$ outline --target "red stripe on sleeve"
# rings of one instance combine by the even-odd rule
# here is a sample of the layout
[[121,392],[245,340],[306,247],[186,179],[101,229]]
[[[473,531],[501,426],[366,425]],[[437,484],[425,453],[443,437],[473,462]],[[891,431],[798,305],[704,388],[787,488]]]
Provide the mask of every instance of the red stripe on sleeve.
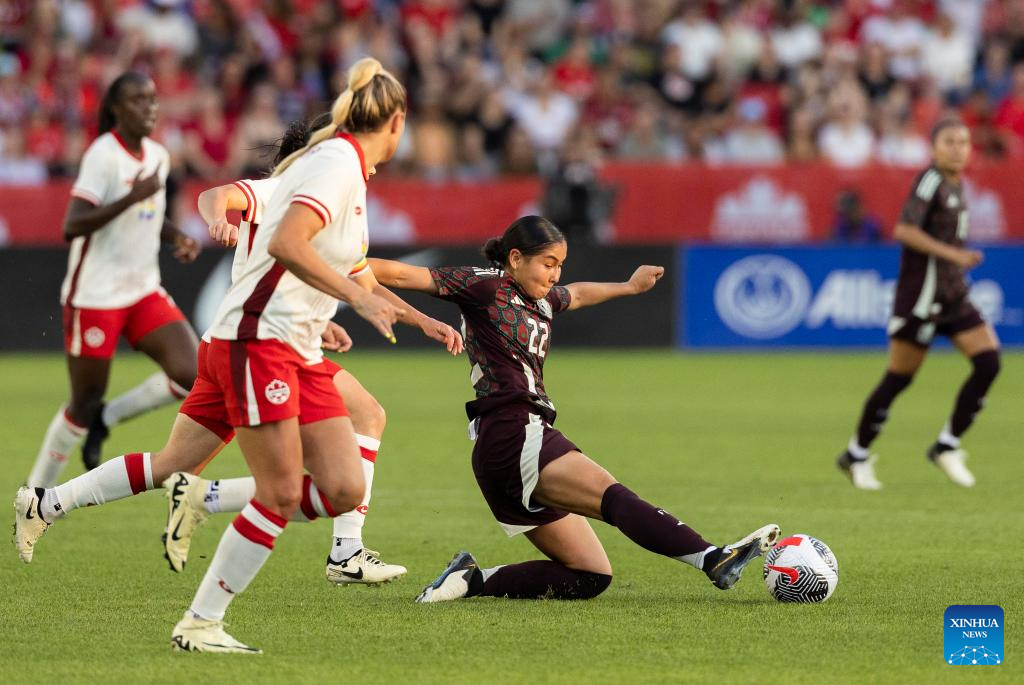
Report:
[[326,215],[327,219],[326,223],[330,223],[332,216],[330,211],[326,205],[316,198],[302,194],[297,194],[293,196],[293,201],[305,200],[309,203],[311,203],[320,208],[321,212]]
[[146,490],[144,463],[142,453],[125,454],[124,462],[131,490],[133,495],[138,494]]
[[241,181],[235,181],[233,185],[234,185],[240,189],[246,197],[247,201],[247,206],[246,210],[243,214],[243,219],[248,222],[252,222],[255,216],[256,204],[255,194],[249,185]]

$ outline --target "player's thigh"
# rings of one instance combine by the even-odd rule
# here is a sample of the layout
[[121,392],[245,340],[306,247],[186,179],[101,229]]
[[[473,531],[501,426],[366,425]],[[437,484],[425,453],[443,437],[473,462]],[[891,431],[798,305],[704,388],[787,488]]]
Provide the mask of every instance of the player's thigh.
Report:
[[982,352],[999,349],[999,343],[996,333],[990,324],[986,323],[964,331],[952,336],[952,342],[963,355],[970,358]]
[[190,388],[196,377],[196,364],[198,341],[194,332],[186,321],[174,321],[161,326],[147,333],[134,343],[136,347],[158,364],[171,379],[186,389]]
[[888,367],[889,371],[901,375],[914,375],[923,363],[928,353],[928,348],[917,345],[904,340],[890,338]]
[[107,359],[68,356],[67,360],[71,392],[70,403],[68,409],[71,418],[81,425],[86,425],[93,419],[92,414],[99,406],[106,391],[109,379],[111,361]]
[[274,512],[287,518],[298,507],[301,497],[302,473],[302,446],[298,419],[294,417],[250,427],[239,426],[236,430],[238,443],[256,483],[256,499]]
[[161,482],[171,474],[180,471],[197,472],[226,445],[220,436],[186,415],[178,413],[170,434],[164,447],[150,458],[154,484]]
[[601,520],[601,504],[604,493],[609,486],[617,482],[613,476],[601,466],[578,451],[570,451],[561,457],[550,462],[540,471],[537,485],[533,492],[533,499],[544,505]]
[[373,395],[347,370],[341,369],[333,376],[333,384],[345,402],[355,432],[379,440],[383,432],[386,418],[383,408]]
[[542,525],[525,533],[526,537],[543,553],[551,559],[575,570],[611,575],[612,571],[611,564],[603,547],[587,519],[577,514],[570,514],[554,522]]
[[352,424],[348,417],[334,417],[301,425],[300,429],[304,464],[319,489],[331,499],[354,500],[353,506],[345,506],[346,510],[356,507],[362,499],[365,488],[361,459]]

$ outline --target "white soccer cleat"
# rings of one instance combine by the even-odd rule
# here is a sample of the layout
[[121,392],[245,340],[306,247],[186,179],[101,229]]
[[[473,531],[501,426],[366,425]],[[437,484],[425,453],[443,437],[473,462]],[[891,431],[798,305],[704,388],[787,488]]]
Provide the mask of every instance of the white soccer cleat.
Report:
[[430,603],[457,600],[466,597],[469,592],[469,581],[473,573],[479,567],[473,555],[464,551],[456,554],[443,572],[414,599],[418,603]]
[[340,562],[335,562],[328,556],[326,567],[326,577],[329,582],[338,585],[360,584],[375,585],[391,582],[400,578],[408,572],[404,566],[393,564],[389,564],[382,561],[378,552],[364,548],[352,556]]
[[203,502],[209,481],[185,472],[176,472],[163,481],[162,485],[166,491],[165,496],[169,499],[167,521],[162,538],[165,550],[165,558],[168,562],[172,571],[182,572],[186,564],[193,534],[209,517]]
[[963,449],[956,449],[943,451],[932,458],[934,462],[946,475],[952,482],[963,487],[973,487],[976,481],[974,476],[967,468],[965,463],[968,455]]
[[225,632],[225,624],[221,621],[210,620],[197,617],[189,610],[172,630],[171,646],[174,651],[217,653],[262,654],[262,650],[243,644]]
[[853,459],[845,450],[839,457],[837,461],[838,468],[846,474],[857,489],[866,490],[882,490],[882,484],[875,475],[874,464],[878,458],[876,454],[870,454],[866,460]]
[[40,510],[40,499],[36,489],[24,486],[18,489],[14,503],[15,515],[14,540],[20,559],[27,564],[32,562],[35,544],[47,530],[50,524],[42,518]]

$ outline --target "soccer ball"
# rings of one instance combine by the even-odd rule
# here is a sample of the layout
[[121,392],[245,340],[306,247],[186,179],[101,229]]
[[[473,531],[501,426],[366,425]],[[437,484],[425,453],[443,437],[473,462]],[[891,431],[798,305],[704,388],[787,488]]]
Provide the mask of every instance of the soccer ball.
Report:
[[838,583],[838,563],[830,548],[823,542],[804,533],[783,538],[766,553],[763,570],[764,580],[770,594],[780,602],[820,603],[828,599],[835,590]]

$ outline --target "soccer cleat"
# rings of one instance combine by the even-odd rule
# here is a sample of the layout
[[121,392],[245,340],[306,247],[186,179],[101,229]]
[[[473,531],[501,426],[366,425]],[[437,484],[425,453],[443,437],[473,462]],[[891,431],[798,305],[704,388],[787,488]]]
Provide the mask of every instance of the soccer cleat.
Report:
[[40,501],[43,492],[42,488],[31,488],[23,486],[18,490],[14,503],[15,515],[14,540],[19,556],[24,563],[31,563],[34,552],[34,546],[46,531],[50,524],[43,519],[40,509]]
[[109,429],[102,419],[105,405],[101,404],[89,427],[81,448],[82,459],[86,470],[92,470],[100,464],[102,459],[101,450],[103,442],[109,437]]
[[780,527],[775,524],[769,524],[755,531],[742,539],[723,548],[721,556],[713,566],[705,571],[708,576],[716,587],[725,590],[729,589],[737,583],[745,566],[771,548],[780,535]]
[[865,490],[878,490],[883,487],[875,475],[874,464],[878,458],[876,454],[872,454],[866,459],[854,459],[848,451],[844,451],[837,459],[837,467],[848,476],[855,488]]
[[429,603],[456,600],[467,596],[469,591],[469,581],[473,572],[477,570],[478,565],[473,555],[468,552],[463,551],[456,554],[443,572],[414,599],[418,603]]
[[210,620],[197,617],[191,611],[187,611],[182,619],[177,623],[172,632],[171,646],[174,651],[195,652],[251,654],[262,654],[262,650],[241,643],[225,632],[225,624],[221,621]]
[[381,560],[378,552],[364,548],[347,559],[340,562],[334,562],[328,555],[326,567],[326,579],[336,585],[363,584],[371,586],[390,582],[398,579],[407,573],[407,569],[400,565],[386,563]]
[[162,485],[165,489],[168,500],[168,518],[162,538],[165,551],[164,555],[172,571],[181,572],[185,567],[193,534],[206,520],[209,515],[204,506],[203,501],[209,481],[185,472],[176,472],[163,481]]
[[952,482],[963,487],[973,487],[976,481],[974,476],[967,468],[965,464],[968,454],[960,448],[940,450],[940,445],[937,443],[932,445],[927,454],[928,459],[941,469]]

